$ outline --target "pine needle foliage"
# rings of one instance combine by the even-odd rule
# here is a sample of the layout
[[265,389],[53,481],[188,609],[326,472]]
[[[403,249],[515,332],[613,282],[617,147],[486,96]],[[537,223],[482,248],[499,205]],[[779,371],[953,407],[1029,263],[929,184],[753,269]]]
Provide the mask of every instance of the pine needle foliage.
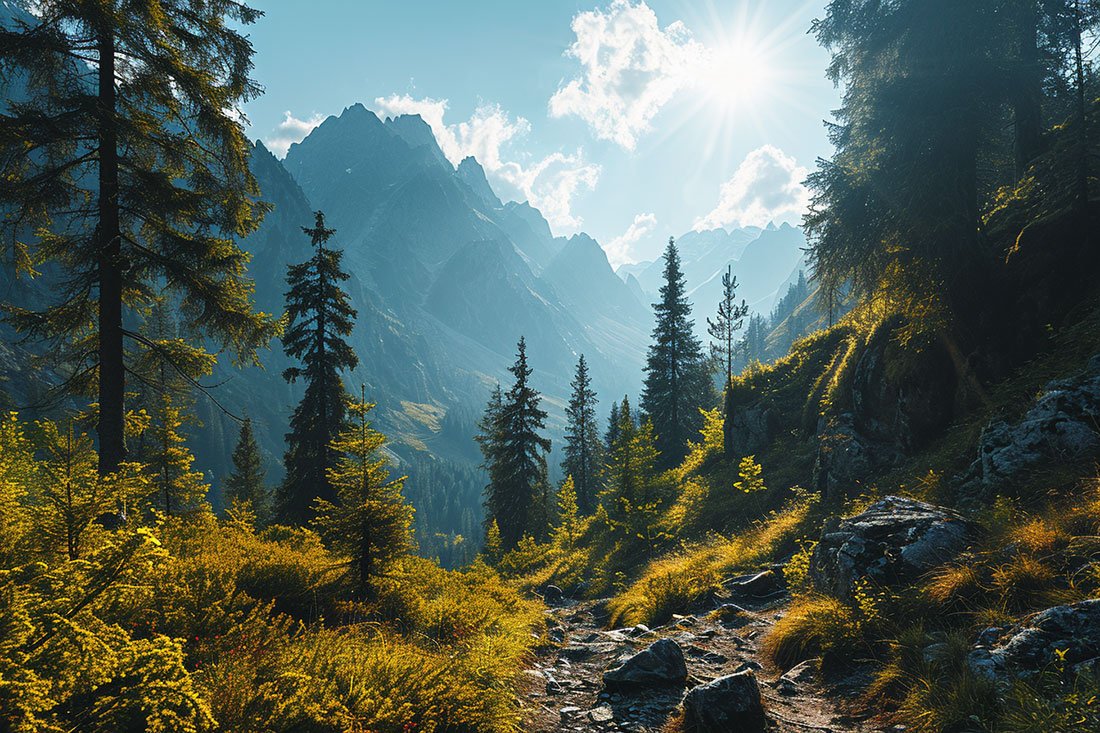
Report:
[[302,378],[306,384],[305,392],[291,419],[284,462],[287,474],[281,487],[279,512],[283,521],[304,522],[311,518],[313,499],[335,500],[335,492],[327,472],[341,458],[333,443],[345,426],[347,395],[339,372],[357,366],[358,358],[345,339],[351,334],[357,314],[341,284],[351,277],[342,268],[343,251],[327,246],[336,231],[326,226],[323,212],[317,211],[313,228],[302,227],[316,251],[307,262],[289,266],[286,317],[289,323],[282,342],[287,356],[300,361],[302,365],[286,369],[282,375],[291,384]]
[[352,422],[332,444],[341,457],[328,471],[328,478],[336,493],[336,502],[319,499],[316,506],[316,523],[321,535],[334,550],[347,557],[360,592],[367,598],[373,598],[378,578],[386,574],[393,563],[411,550],[411,528],[414,510],[405,502],[402,492],[405,477],[391,478],[387,466],[388,461],[381,452],[386,439],[383,434],[371,428],[368,417],[374,405],[361,398],[348,404]]
[[34,13],[16,13],[14,24],[0,29],[0,72],[21,82],[26,94],[0,112],[0,158],[5,182],[0,197],[13,214],[3,220],[14,241],[13,261],[23,273],[49,272],[54,300],[40,311],[10,305],[7,317],[27,338],[46,341],[54,347],[52,357],[68,374],[63,388],[94,393],[98,401],[99,472],[112,473],[126,457],[126,343],[157,348],[126,326],[126,316],[140,311],[163,293],[172,294],[190,327],[250,362],[276,332],[276,321],[252,310],[253,283],[246,276],[247,255],[234,240],[255,230],[264,212],[248,163],[251,148],[236,110],[261,90],[251,78],[253,46],[237,28],[253,23],[261,13],[233,0],[169,0],[153,3],[48,0],[33,3]]

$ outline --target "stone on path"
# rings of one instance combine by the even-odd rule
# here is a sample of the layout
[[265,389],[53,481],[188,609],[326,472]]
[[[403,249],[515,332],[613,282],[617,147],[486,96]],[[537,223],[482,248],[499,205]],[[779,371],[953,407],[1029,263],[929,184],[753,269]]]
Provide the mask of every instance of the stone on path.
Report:
[[685,721],[687,729],[699,733],[757,733],[765,730],[767,723],[759,688],[755,675],[752,671],[748,670],[718,678],[706,684],[698,686],[689,691],[684,700]]
[[670,639],[661,639],[640,652],[628,658],[618,666],[605,672],[603,676],[604,684],[608,687],[656,686],[683,683],[687,677],[687,669],[683,653],[679,645]]

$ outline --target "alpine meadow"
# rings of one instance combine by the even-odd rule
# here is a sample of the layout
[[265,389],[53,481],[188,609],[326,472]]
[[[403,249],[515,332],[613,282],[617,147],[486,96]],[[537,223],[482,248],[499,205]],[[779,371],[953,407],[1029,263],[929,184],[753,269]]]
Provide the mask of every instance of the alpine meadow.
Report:
[[264,0],[0,0],[0,733],[805,733],[1092,733],[1100,723],[1100,0],[424,0],[414,3]]

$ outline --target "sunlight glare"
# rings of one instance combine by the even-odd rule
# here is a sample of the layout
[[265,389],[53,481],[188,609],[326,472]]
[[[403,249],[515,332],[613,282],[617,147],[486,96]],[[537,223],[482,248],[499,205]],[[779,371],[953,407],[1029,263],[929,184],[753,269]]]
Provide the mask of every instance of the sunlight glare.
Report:
[[699,81],[702,93],[723,111],[727,111],[757,102],[767,92],[772,80],[772,69],[767,55],[761,47],[744,38],[730,41],[712,50]]

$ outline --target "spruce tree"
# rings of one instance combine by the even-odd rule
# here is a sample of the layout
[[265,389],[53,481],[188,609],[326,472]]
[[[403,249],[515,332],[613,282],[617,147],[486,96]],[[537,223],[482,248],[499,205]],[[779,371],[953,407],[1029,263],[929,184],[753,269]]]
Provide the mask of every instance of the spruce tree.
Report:
[[658,456],[652,423],[648,418],[636,423],[628,401],[625,397],[619,412],[620,423],[616,438],[608,454],[607,481],[602,497],[612,526],[626,535],[647,540],[656,539],[656,528],[663,503],[658,489],[656,464]]
[[97,468],[98,461],[93,441],[89,436],[76,430],[71,419],[63,428],[53,421],[43,420],[37,423],[38,444],[41,460],[37,461],[37,470],[30,477],[30,499],[35,508],[36,543],[49,554],[59,553],[71,560],[83,559],[89,551],[85,541],[93,522],[105,514],[115,511],[120,507],[132,509],[153,490],[149,473],[138,464],[125,462],[117,471],[105,476],[99,475]]
[[578,509],[582,515],[590,515],[595,509],[598,490],[598,477],[602,459],[595,408],[598,401],[595,391],[591,389],[591,380],[583,353],[578,359],[575,376],[571,384],[572,394],[566,409],[567,424],[565,438],[564,459],[562,463],[563,474],[570,477],[575,489]]
[[0,202],[9,212],[2,225],[11,230],[16,265],[24,273],[44,272],[52,281],[53,301],[40,310],[9,307],[8,317],[27,338],[45,338],[52,346],[55,364],[64,364],[69,373],[62,387],[92,393],[98,406],[98,471],[103,474],[115,471],[126,458],[126,342],[143,344],[141,336],[126,328],[127,316],[140,311],[161,293],[172,293],[193,329],[250,361],[276,331],[273,318],[252,312],[252,284],[245,273],[248,256],[233,240],[256,230],[264,209],[248,165],[251,148],[236,109],[262,91],[250,77],[253,46],[238,29],[255,21],[261,14],[241,3],[176,0],[125,4],[87,0],[43,0],[0,31],[0,72],[20,79],[26,93],[0,110],[0,158],[5,185],[0,188]]
[[188,513],[200,507],[205,500],[209,487],[203,480],[203,473],[192,470],[194,456],[186,445],[186,438],[182,431],[185,420],[184,411],[174,403],[170,392],[164,390],[159,397],[159,403],[153,413],[153,419],[146,431],[146,465],[152,475],[157,506],[170,516]]
[[[618,438],[620,417],[620,406],[618,402],[613,402],[611,406],[608,418],[607,428],[605,432],[604,443],[605,454],[610,452]],[[628,399],[624,395],[624,402]]]
[[407,554],[411,549],[413,510],[405,501],[402,493],[405,477],[391,479],[386,458],[380,453],[386,437],[371,427],[368,417],[374,405],[365,401],[365,395],[347,405],[354,421],[334,440],[332,448],[340,455],[334,465],[328,468],[328,480],[335,490],[335,502],[320,497],[316,503],[316,524],[327,544],[348,557],[359,591],[368,599],[375,598],[378,578],[384,576],[393,562]]
[[238,441],[232,455],[233,470],[225,482],[225,499],[229,505],[248,503],[260,523],[266,523],[270,518],[269,496],[265,483],[265,475],[259,450],[253,431],[251,418],[246,418],[242,423]]
[[304,396],[292,415],[285,457],[286,477],[281,487],[279,514],[285,521],[302,522],[310,518],[312,504],[317,497],[332,502],[336,498],[326,471],[340,458],[332,443],[344,428],[348,397],[340,376],[341,370],[354,368],[359,360],[345,339],[351,333],[356,313],[340,284],[350,278],[341,268],[342,251],[326,246],[336,231],[326,227],[323,212],[317,211],[314,228],[301,228],[310,237],[315,253],[308,261],[288,267],[287,317],[289,325],[283,339],[285,353],[303,365],[285,369],[283,376],[290,383],[303,379],[306,383]]
[[521,337],[518,343],[517,360],[509,370],[516,377],[513,386],[503,397],[497,421],[497,433],[492,452],[492,465],[486,505],[489,521],[495,520],[499,528],[503,550],[512,550],[524,535],[541,535],[546,528],[538,521],[544,512],[543,499],[546,492],[546,455],[550,449],[550,441],[539,433],[545,429],[546,412],[539,407],[541,397],[529,384],[532,371],[527,362],[525,338]]
[[686,285],[674,239],[670,238],[665,253],[664,283],[660,290],[660,301],[654,305],[656,324],[647,357],[646,372],[641,406],[653,423],[660,458],[657,466],[663,469],[678,465],[686,454],[688,440],[696,437],[702,426],[700,408],[709,407],[713,399],[713,389],[700,342],[694,334],[690,305],[686,297]]

